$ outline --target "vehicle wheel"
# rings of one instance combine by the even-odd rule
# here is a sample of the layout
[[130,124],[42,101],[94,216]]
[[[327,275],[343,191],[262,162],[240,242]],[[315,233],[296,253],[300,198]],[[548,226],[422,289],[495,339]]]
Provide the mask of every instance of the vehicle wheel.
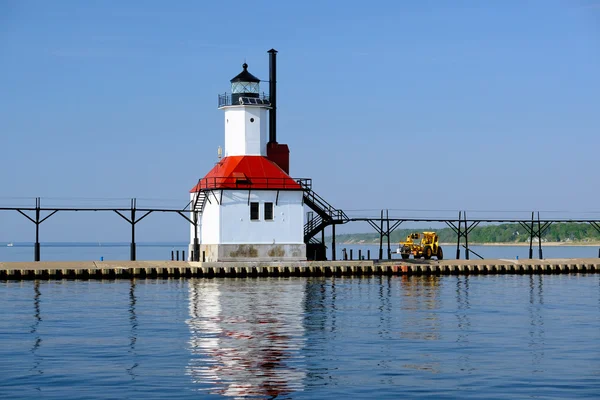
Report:
[[439,260],[443,260],[443,252],[441,247],[438,247],[437,255],[437,259]]
[[409,258],[409,254],[401,254],[402,259],[406,260],[407,259]]
[[427,247],[424,252],[424,257],[427,261],[428,260],[430,259],[432,255],[432,251],[431,247]]

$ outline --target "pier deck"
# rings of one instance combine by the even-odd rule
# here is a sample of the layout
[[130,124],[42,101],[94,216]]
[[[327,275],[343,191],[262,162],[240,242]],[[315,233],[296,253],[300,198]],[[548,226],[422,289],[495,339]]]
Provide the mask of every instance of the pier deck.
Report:
[[108,279],[127,278],[208,277],[285,276],[380,275],[509,274],[590,273],[600,272],[600,258],[578,259],[513,260],[503,259],[469,260],[379,260],[343,261],[281,262],[200,262],[176,261],[87,261],[5,262],[0,262],[0,280],[51,279]]

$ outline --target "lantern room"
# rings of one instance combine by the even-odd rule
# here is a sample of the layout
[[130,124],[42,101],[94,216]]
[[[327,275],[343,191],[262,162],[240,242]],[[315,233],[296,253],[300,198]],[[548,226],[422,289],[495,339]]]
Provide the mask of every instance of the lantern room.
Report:
[[259,98],[260,88],[260,80],[249,72],[248,71],[248,63],[242,64],[243,71],[230,80],[231,84],[231,96],[232,104],[240,104],[240,97],[253,98]]

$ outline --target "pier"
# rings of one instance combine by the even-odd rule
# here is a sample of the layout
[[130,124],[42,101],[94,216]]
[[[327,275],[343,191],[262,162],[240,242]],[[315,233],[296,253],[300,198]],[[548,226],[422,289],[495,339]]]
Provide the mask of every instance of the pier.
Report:
[[341,276],[395,275],[457,275],[480,274],[555,274],[578,273],[596,273],[600,271],[600,258],[579,259],[512,260],[504,259],[472,260],[381,260],[335,261],[279,262],[200,262],[178,261],[97,261],[65,262],[59,261],[45,262],[0,262],[0,280],[63,279],[129,279],[133,278],[148,279],[170,278],[257,277],[282,277]]

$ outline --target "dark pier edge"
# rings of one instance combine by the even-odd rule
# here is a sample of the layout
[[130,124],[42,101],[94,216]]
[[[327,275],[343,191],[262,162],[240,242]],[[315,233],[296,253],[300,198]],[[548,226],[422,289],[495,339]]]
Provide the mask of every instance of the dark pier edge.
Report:
[[251,262],[210,262],[206,263],[178,261],[66,262],[0,262],[0,280],[98,279],[169,278],[256,277],[276,276],[281,277],[343,276],[369,276],[378,275],[397,276],[426,275],[517,274],[541,274],[600,273],[600,259],[522,260],[478,260],[410,261],[399,260],[387,261],[361,260],[263,263]]

